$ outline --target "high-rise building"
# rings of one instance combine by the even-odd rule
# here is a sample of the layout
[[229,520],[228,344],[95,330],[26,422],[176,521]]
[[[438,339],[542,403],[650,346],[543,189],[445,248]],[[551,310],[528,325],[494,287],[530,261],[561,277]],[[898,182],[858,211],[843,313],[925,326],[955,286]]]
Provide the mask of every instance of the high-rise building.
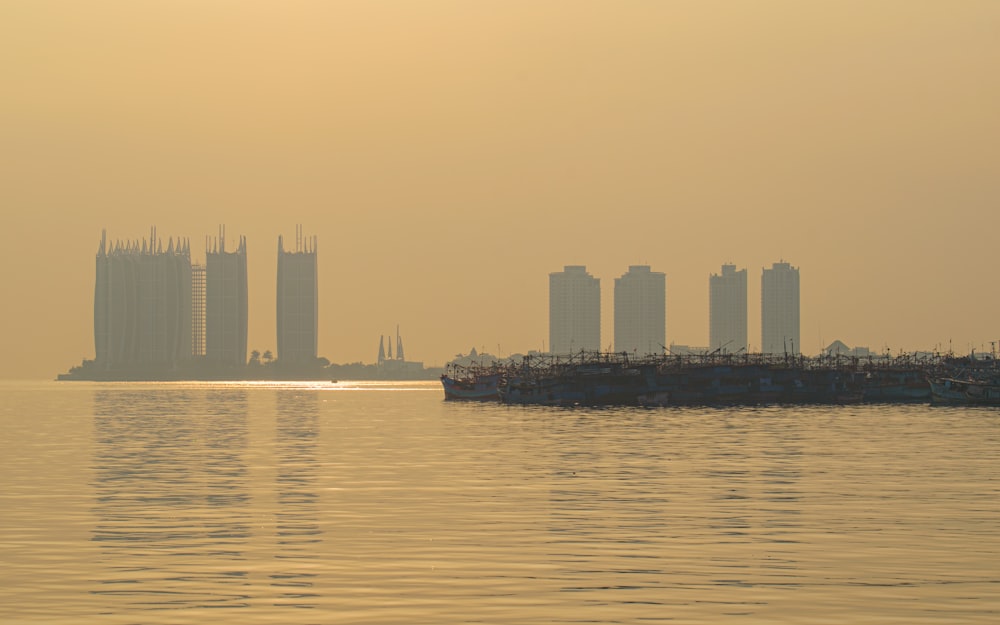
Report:
[[710,351],[718,351],[722,353],[737,353],[746,351],[748,347],[748,328],[747,307],[748,297],[746,269],[737,270],[735,265],[723,264],[721,270],[721,274],[711,274],[709,281],[710,316]]
[[206,341],[205,337],[206,327],[205,299],[206,295],[206,269],[205,265],[192,264],[192,355],[196,357],[204,357],[206,352]]
[[773,354],[797,354],[801,352],[800,335],[800,286],[799,269],[785,262],[772,263],[772,269],[764,269],[762,274],[761,297],[762,352]]
[[549,273],[549,351],[554,354],[570,354],[581,350],[596,351],[600,350],[600,281],[589,274],[584,266],[565,266],[564,271]]
[[626,352],[637,355],[662,354],[666,343],[666,293],[665,274],[661,272],[654,272],[646,265],[630,266],[628,272],[615,279],[614,296],[614,348],[616,352]]
[[246,238],[240,237],[236,251],[226,252],[224,230],[220,230],[220,236],[206,252],[205,287],[205,353],[209,362],[219,365],[241,366],[247,363],[248,305]]
[[170,239],[166,250],[153,228],[149,240],[108,243],[104,231],[96,258],[94,318],[95,358],[97,365],[107,369],[123,367],[143,367],[172,368],[190,359],[192,352],[192,304],[190,247],[188,241]]
[[289,365],[314,364],[317,356],[318,320],[317,244],[316,236],[303,239],[301,226],[296,226],[296,248],[292,251],[285,251],[281,235],[278,240],[277,289],[277,359],[279,363]]

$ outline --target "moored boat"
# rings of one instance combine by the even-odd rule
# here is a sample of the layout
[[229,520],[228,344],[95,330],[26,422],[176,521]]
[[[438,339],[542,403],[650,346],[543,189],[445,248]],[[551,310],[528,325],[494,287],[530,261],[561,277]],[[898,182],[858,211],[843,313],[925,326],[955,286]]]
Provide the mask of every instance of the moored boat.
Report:
[[454,378],[444,374],[441,378],[446,400],[495,401],[499,400],[498,389],[500,374],[494,374],[462,378]]
[[984,379],[980,380],[949,378],[935,378],[930,380],[932,399],[934,403],[977,405],[1000,405],[1000,380],[994,379]]
[[857,378],[860,383],[864,401],[878,403],[925,402],[931,399],[931,391],[928,379],[928,368],[910,359],[901,362],[877,363],[863,363],[862,370],[857,372]]
[[626,405],[653,406],[803,404],[846,404],[864,401],[881,402],[927,401],[931,396],[931,380],[937,380],[936,401],[975,404],[1000,404],[1000,370],[982,367],[970,371],[942,358],[901,357],[869,360],[762,354],[651,355],[636,357],[626,353],[586,352],[565,355],[539,354],[483,365],[453,366],[441,377],[446,399],[486,400],[512,404],[531,404],[573,406]]

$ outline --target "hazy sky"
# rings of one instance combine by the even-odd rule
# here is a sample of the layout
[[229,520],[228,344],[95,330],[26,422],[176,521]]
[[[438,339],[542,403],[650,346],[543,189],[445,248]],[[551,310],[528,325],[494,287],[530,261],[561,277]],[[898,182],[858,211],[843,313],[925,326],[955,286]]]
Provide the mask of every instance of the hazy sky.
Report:
[[612,280],[637,263],[667,273],[667,341],[704,346],[708,340],[708,276],[727,261],[749,269],[750,344],[759,349],[760,270],[781,258],[801,268],[803,350],[812,354],[835,339],[879,349],[978,348],[1000,338],[997,237],[1000,232],[1000,3],[994,0],[814,2],[411,0],[147,0],[90,1],[6,0],[0,4],[0,255],[4,277],[2,378],[50,378],[93,355],[94,257],[103,227],[114,238],[186,236],[203,261],[204,239],[225,223],[230,240],[247,235],[250,279],[250,348],[274,350],[276,236],[293,237],[296,223],[319,239],[320,353],[334,362],[374,361],[380,334],[402,329],[408,358],[438,365],[473,346],[506,354],[540,348],[547,339],[547,273],[582,263],[603,283],[603,344],[612,345]]

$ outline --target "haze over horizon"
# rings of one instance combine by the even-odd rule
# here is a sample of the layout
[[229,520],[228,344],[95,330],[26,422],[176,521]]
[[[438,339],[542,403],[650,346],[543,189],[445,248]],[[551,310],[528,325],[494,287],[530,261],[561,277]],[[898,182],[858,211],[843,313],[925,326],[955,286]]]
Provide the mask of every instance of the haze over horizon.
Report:
[[6,301],[0,313],[6,348],[0,378],[51,378],[93,355],[94,258],[103,228],[114,239],[187,237],[196,262],[204,259],[203,241],[224,223],[228,241],[247,236],[251,349],[275,350],[275,266],[278,235],[291,238],[296,224],[319,239],[319,354],[339,363],[376,360],[379,335],[401,329],[408,358],[437,366],[472,347],[503,355],[541,348],[547,340],[548,273],[583,264],[602,285],[602,344],[611,345],[613,280],[638,263],[667,273],[667,343],[708,344],[708,277],[727,262],[749,269],[749,344],[760,348],[760,270],[782,259],[801,269],[802,351],[811,355],[836,339],[877,350],[986,349],[1000,334],[994,234],[1000,227],[1000,3],[907,1],[815,3],[621,2],[301,1],[16,1],[0,4],[0,197],[8,220],[0,235]]

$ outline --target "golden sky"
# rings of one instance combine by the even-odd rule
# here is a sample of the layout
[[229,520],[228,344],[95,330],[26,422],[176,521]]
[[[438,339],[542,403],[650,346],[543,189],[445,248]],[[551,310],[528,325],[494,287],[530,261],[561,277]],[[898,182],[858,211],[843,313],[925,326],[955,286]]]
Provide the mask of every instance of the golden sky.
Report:
[[813,2],[419,0],[147,0],[9,0],[0,4],[0,201],[5,219],[0,238],[5,300],[0,312],[5,347],[0,376],[50,378],[93,355],[94,256],[104,227],[111,238],[140,239],[155,225],[161,237],[188,236],[200,261],[205,239],[225,223],[230,240],[249,238],[250,348],[275,350],[274,304],[277,235],[293,237],[296,223],[319,239],[320,353],[334,362],[374,361],[380,335],[401,327],[408,358],[436,365],[472,347],[505,354],[541,348],[547,340],[547,275],[567,264],[583,264],[602,281],[604,345],[612,345],[612,281],[636,263],[667,273],[667,341],[704,346],[708,340],[708,276],[727,261],[749,269],[750,348],[759,347],[760,271],[781,258],[801,268],[802,348],[810,354],[836,339],[877,349],[979,349],[1000,338],[997,242],[1000,218],[1000,3],[994,0]]

